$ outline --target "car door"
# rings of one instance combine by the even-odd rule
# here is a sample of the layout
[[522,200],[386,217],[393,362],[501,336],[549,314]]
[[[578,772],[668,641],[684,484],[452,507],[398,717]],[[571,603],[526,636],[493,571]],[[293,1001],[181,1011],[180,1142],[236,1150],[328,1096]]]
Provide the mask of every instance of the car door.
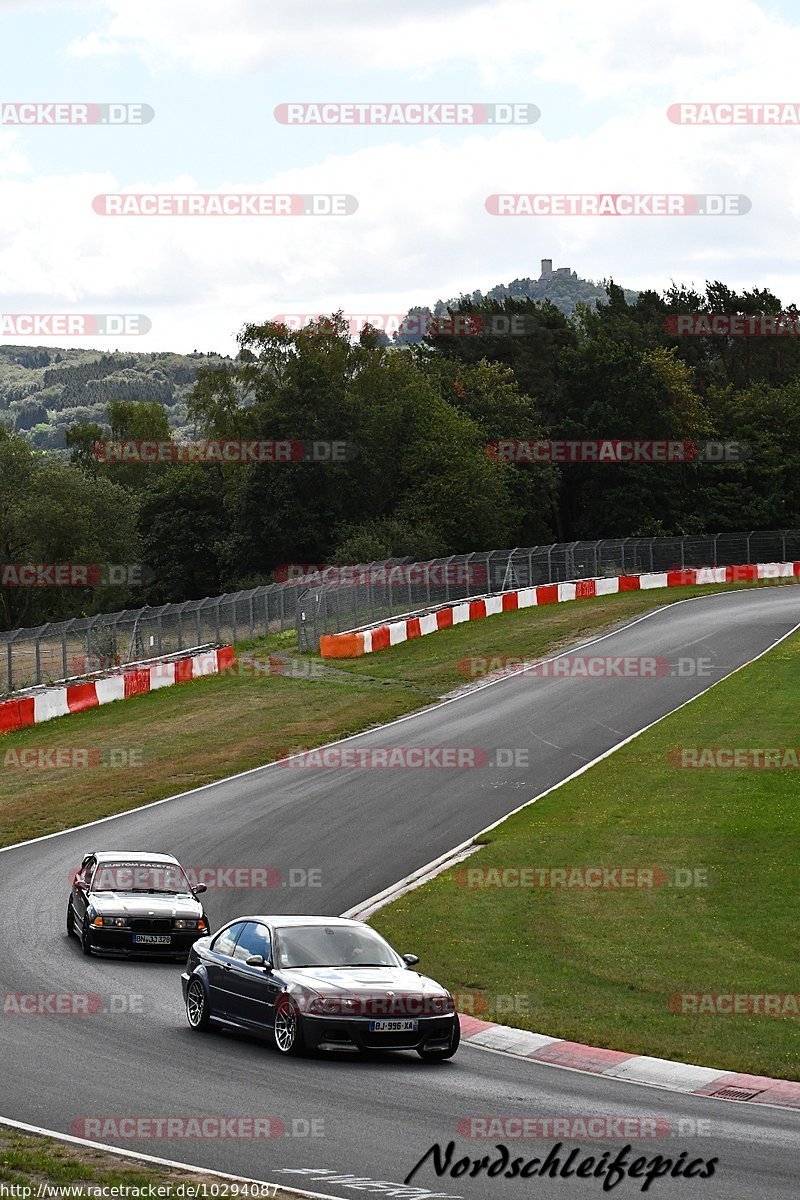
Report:
[[231,1003],[230,984],[234,949],[238,938],[245,927],[246,922],[237,922],[219,932],[203,956],[208,979],[212,1014],[224,1017],[231,1015]]
[[235,945],[229,980],[229,987],[232,1018],[260,1028],[270,1028],[272,1024],[275,1000],[280,988],[272,973],[271,967],[249,966],[246,960],[253,956],[260,956],[271,965],[271,942],[270,931],[262,922],[247,922]]
[[92,855],[87,855],[84,860],[74,880],[71,895],[73,911],[75,915],[78,930],[82,927],[88,905],[88,895],[92,878],[96,865],[96,858]]

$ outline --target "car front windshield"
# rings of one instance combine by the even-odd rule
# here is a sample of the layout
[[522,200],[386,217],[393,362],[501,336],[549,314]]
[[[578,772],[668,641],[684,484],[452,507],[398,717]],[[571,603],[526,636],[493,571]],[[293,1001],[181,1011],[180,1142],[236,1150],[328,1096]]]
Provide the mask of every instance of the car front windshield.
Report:
[[278,957],[280,966],[288,968],[331,966],[348,966],[352,967],[371,966],[395,967],[401,964],[399,958],[384,940],[369,929],[344,926],[318,926],[291,926],[278,928]]
[[188,879],[180,866],[168,863],[122,862],[111,862],[98,865],[92,883],[92,891],[130,892],[176,894],[189,892],[191,887]]

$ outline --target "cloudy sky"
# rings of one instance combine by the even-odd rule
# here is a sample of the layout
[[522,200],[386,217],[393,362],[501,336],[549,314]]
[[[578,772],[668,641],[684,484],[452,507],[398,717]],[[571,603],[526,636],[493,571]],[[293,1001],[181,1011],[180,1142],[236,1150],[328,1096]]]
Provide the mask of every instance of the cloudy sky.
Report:
[[[636,289],[721,279],[735,287],[770,286],[785,302],[800,301],[800,125],[686,126],[668,120],[667,107],[680,101],[799,104],[800,13],[794,0],[711,0],[665,5],[662,0],[494,0],[405,0],[401,5],[314,0],[56,0],[0,0],[0,314],[145,314],[153,329],[138,337],[38,337],[30,341],[142,350],[231,350],[244,321],[341,309],[354,314],[386,314],[538,272],[542,256],[593,280],[609,277]],[[495,193],[745,194],[753,207],[741,216],[492,216],[484,200]],[[121,194],[247,193],[355,196],[359,210],[348,216],[101,216],[92,205],[96,195]],[[528,125],[283,125],[274,116],[277,105],[315,102],[535,104],[542,116]],[[156,115],[148,124],[33,126],[9,123],[22,102],[148,104]],[[0,333],[0,344],[23,340]]]

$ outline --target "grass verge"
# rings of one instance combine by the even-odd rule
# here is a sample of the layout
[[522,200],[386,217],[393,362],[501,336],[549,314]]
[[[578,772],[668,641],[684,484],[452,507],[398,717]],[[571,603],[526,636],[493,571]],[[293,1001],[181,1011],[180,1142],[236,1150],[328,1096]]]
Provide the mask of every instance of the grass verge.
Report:
[[[467,861],[375,914],[371,922],[398,947],[419,954],[425,969],[460,995],[462,1011],[568,1040],[757,1074],[800,1080],[798,964],[800,907],[797,884],[800,774],[796,769],[680,768],[675,749],[797,747],[797,715],[800,710],[800,639],[796,635],[594,767],[499,826]],[[615,887],[584,886],[596,876],[533,874],[519,878],[502,872],[522,868],[591,868],[653,868],[655,886]],[[725,1014],[713,1010],[728,1001],[675,999],[700,995],[777,998],[742,1002],[752,1009],[767,1004],[784,1015],[749,1012]]]
[[[132,1200],[138,1197],[157,1196],[164,1200],[200,1200],[213,1194],[220,1197],[233,1194],[234,1184],[208,1174],[138,1163],[134,1160],[41,1136],[24,1133],[13,1128],[0,1125],[0,1185],[5,1185],[4,1194],[22,1200],[36,1200],[37,1196],[54,1200],[59,1196],[97,1200],[115,1197]],[[265,1185],[256,1192],[260,1200],[291,1200],[297,1194],[271,1185]],[[243,1194],[245,1185],[239,1185],[238,1196]]]

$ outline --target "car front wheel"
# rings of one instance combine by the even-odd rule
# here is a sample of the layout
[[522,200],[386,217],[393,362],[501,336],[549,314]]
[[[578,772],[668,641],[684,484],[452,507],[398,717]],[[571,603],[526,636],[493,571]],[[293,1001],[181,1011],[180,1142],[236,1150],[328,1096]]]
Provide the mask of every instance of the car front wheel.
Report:
[[88,914],[84,914],[80,940],[83,954],[87,956],[91,955],[92,951],[92,946],[90,941],[89,930],[90,928]]
[[75,937],[74,923],[74,919],[71,901],[68,901],[66,917],[66,929],[68,937]]
[[446,1060],[451,1058],[455,1055],[460,1043],[460,1024],[457,1017],[456,1019],[450,1044],[446,1049],[427,1051],[421,1048],[416,1051],[422,1059],[427,1062],[437,1062]]
[[283,999],[276,1004],[273,1038],[276,1049],[284,1055],[299,1055],[304,1050],[304,1038],[301,1017],[294,1003],[288,999]]
[[203,1031],[209,1029],[210,1019],[209,1007],[205,989],[199,979],[193,977],[187,986],[186,1010],[188,1022],[192,1030]]

